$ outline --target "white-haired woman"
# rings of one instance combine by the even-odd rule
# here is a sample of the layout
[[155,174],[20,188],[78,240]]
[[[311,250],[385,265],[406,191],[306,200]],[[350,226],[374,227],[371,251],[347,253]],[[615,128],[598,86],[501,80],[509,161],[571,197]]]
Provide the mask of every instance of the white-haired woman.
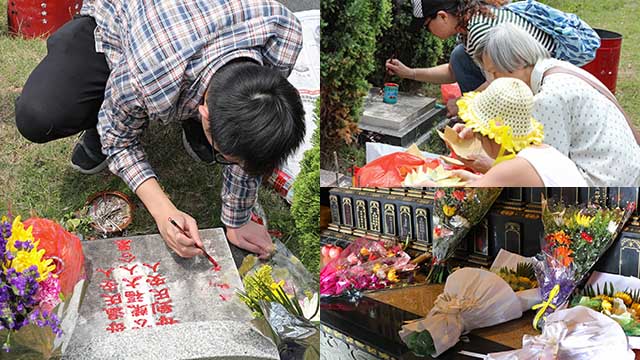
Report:
[[[534,117],[544,125],[546,143],[552,146],[571,159],[577,166],[590,186],[640,186],[640,136],[615,100],[613,96],[600,81],[585,71],[569,63],[550,58],[549,52],[536,41],[526,32],[510,24],[502,24],[495,27],[490,35],[478,44],[475,59],[483,68],[489,80],[504,77],[513,77],[524,81],[531,89],[535,95]],[[471,164],[478,171],[487,171],[487,162],[479,159]],[[465,131],[463,125],[459,124],[455,128],[462,137],[472,136],[469,131]]]

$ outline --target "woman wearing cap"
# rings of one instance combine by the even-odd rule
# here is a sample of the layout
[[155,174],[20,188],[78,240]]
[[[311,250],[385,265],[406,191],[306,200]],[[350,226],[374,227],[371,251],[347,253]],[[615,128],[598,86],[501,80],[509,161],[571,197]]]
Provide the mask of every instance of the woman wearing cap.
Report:
[[469,186],[479,187],[486,186],[529,186],[533,187],[572,186],[588,186],[581,173],[572,161],[553,147],[543,143],[543,125],[533,118],[534,97],[528,86],[520,80],[513,78],[502,78],[493,81],[484,92],[468,92],[458,101],[459,117],[466,122],[464,126],[480,138],[483,148],[489,157],[494,160],[493,166],[483,175],[477,175],[465,170],[453,171],[457,176],[467,181]]
[[[533,114],[535,118],[545,126],[545,142],[572,160],[580,170],[589,186],[640,186],[640,147],[637,142],[639,138],[637,131],[613,96],[600,81],[585,71],[567,62],[551,59],[547,50],[531,39],[529,34],[510,24],[503,24],[493,29],[491,36],[478,44],[476,59],[484,67],[489,79],[507,77],[518,78],[527,84],[535,95]],[[479,160],[470,165],[476,170],[483,172],[487,169],[485,161]],[[461,137],[471,136],[469,130],[464,130],[460,123],[453,128],[460,132]]]
[[506,22],[514,24],[528,32],[544,47],[552,54],[556,44],[551,36],[534,26],[527,20],[502,6],[511,1],[505,0],[412,0],[413,7],[414,23],[421,27],[425,27],[438,38],[445,39],[458,34],[460,42],[451,53],[449,63],[430,68],[409,68],[396,59],[387,60],[386,65],[388,71],[392,74],[402,77],[424,82],[441,84],[458,82],[463,93],[469,91],[480,90],[486,87],[486,80],[483,72],[472,59],[476,49],[477,43],[488,35],[494,26]]

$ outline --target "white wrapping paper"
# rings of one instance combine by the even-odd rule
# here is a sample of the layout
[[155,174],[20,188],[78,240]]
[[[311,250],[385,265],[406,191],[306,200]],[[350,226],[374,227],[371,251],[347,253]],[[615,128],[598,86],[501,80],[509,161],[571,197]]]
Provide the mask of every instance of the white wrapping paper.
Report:
[[579,306],[574,308],[557,311],[548,316],[542,334],[537,336],[524,335],[523,340],[523,348],[518,350],[488,354],[487,360],[585,360],[602,359],[631,360],[635,358],[634,354],[629,348],[626,337],[621,327],[613,320],[604,315],[585,307]]
[[[640,279],[632,276],[624,276],[615,274],[605,273],[595,271],[588,280],[587,285],[592,285],[594,289],[598,286],[602,290],[606,284],[609,283],[613,284],[614,289],[622,291],[629,289],[633,290],[640,289]],[[632,349],[640,349],[640,337],[636,336],[630,336],[627,338]]]
[[412,333],[427,330],[432,336],[436,352],[433,356],[437,356],[455,345],[461,335],[474,329],[491,326],[512,320],[522,316],[521,302],[507,283],[496,274],[486,270],[474,268],[463,268],[452,273],[447,279],[443,293],[439,295],[426,318],[403,325],[400,335],[403,340]]
[[[502,267],[506,267],[515,271],[519,263],[534,263],[534,259],[531,257],[524,257],[518,254],[513,253],[501,248],[490,268],[490,271],[497,273]],[[539,287],[516,292],[516,296],[521,300],[522,310],[524,312],[530,309],[535,305],[542,302],[542,300]]]

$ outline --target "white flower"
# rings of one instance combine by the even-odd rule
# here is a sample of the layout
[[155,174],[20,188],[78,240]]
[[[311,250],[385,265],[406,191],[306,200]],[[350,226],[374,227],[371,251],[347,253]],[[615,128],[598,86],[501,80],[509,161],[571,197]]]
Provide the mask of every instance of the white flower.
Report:
[[313,297],[310,299],[307,297],[304,298],[300,304],[304,317],[308,319],[312,322],[319,322],[320,320],[319,302],[318,293],[314,293]]
[[610,221],[608,225],[607,230],[612,234],[614,234],[617,229],[618,225],[613,221]]
[[450,221],[451,225],[452,225],[456,228],[460,227],[464,227],[466,228],[470,227],[470,225],[469,221],[465,218],[461,216],[457,215],[454,215]]

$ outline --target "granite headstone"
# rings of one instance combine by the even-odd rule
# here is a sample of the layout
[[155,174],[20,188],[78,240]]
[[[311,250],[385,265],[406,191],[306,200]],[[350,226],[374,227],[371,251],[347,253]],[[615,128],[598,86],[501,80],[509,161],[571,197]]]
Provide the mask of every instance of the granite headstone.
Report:
[[171,251],[159,235],[151,235],[114,239],[96,240],[82,243],[87,265],[89,283],[72,339],[62,357],[67,359],[279,359],[276,346],[251,326],[252,315],[235,293],[235,289],[242,289],[242,284],[222,228],[200,231],[204,247],[219,262],[220,270],[216,272],[203,255],[188,259],[180,258]]

